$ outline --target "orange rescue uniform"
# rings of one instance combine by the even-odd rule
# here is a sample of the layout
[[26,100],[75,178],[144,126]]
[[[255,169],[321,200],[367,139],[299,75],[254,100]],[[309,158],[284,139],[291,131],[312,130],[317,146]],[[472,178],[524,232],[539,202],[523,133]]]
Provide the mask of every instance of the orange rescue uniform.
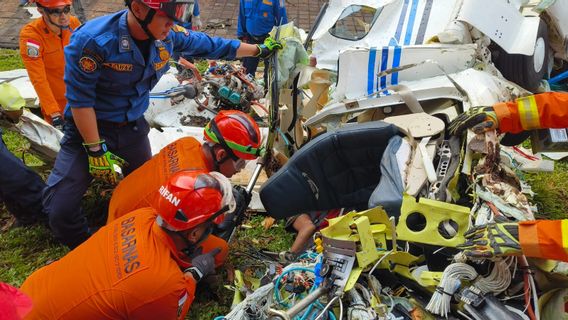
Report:
[[62,115],[67,102],[65,96],[64,71],[65,64],[64,57],[64,47],[69,43],[72,32],[82,23],[74,16],[70,16],[70,29],[63,29],[60,37],[49,29],[42,17],[35,20],[29,23],[22,28],[19,41],[20,53],[30,79],[39,98],[42,111],[44,118],[51,123],[51,115],[58,112]]
[[[526,130],[545,128],[568,128],[568,93],[558,92],[548,92],[520,98],[515,101],[494,104],[494,108],[499,121],[499,131],[516,133]],[[526,256],[558,260],[568,261],[568,220],[536,220],[519,222],[519,241],[523,252]]]
[[498,103],[493,106],[499,121],[499,130],[503,132],[518,133],[524,130],[528,130],[544,128],[564,128],[568,127],[568,93],[556,92],[549,92],[520,98],[515,101]]
[[537,220],[533,221],[524,221],[519,223],[519,240],[523,254],[529,257],[533,257],[558,260],[568,262],[568,220]]
[[[102,228],[81,245],[61,259],[36,271],[23,283],[21,290],[32,298],[33,309],[26,319],[184,319],[194,298],[196,282],[192,277],[184,274],[180,265],[186,267],[188,263],[180,263],[180,258],[169,235],[155,223],[157,213],[151,208],[143,208],[130,213]],[[225,242],[213,236],[209,236],[201,245],[205,254],[218,246],[223,250],[214,258],[218,267],[226,258],[227,248]]]
[[201,151],[201,144],[194,138],[190,137],[186,137],[177,140],[164,147],[161,151],[150,160],[133,172],[120,182],[114,191],[109,206],[109,210],[107,222],[108,223],[136,209],[144,207],[149,207],[151,203],[156,203],[159,197],[159,188],[166,183],[171,175],[181,170],[197,170],[207,172],[209,171],[207,167]]

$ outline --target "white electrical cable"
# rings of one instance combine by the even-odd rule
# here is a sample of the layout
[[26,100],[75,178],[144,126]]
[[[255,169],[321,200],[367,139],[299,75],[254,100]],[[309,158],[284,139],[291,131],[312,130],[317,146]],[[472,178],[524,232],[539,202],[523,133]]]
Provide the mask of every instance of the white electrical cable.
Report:
[[474,268],[469,265],[462,263],[453,263],[446,267],[444,271],[440,282],[426,308],[430,312],[446,318],[451,306],[451,299],[454,294],[461,286],[461,279],[471,280],[475,279],[478,275]]
[[[538,297],[536,287],[532,273],[530,270],[527,270],[528,275],[529,283],[529,290],[531,291],[533,303],[533,310],[536,320],[540,320],[540,314],[538,302]],[[525,255],[523,255],[519,258],[521,259],[520,264],[525,268],[529,268],[529,265]],[[525,309],[525,311],[528,307],[528,304]]]
[[371,269],[368,273],[372,275],[377,266],[387,257],[391,254],[393,253],[392,249],[391,251],[389,251],[379,259]]
[[[339,299],[340,301],[342,300],[338,298],[340,297],[339,296],[335,296],[327,303],[322,311],[315,319],[316,320],[320,320],[325,314],[329,308],[335,301]],[[342,309],[342,303],[341,306],[341,311]],[[340,318],[337,319],[341,319],[341,316]]]
[[484,294],[485,293],[491,292],[497,295],[502,292],[508,288],[511,282],[511,273],[509,268],[509,264],[506,260],[503,259],[494,261],[493,269],[492,269],[490,274],[486,277],[481,277],[476,281],[474,282],[474,286],[481,290]]
[[[339,303],[340,313],[338,318],[336,319],[343,319],[343,303],[341,299],[340,298],[338,299]],[[536,319],[539,320],[541,319]]]
[[530,320],[530,318],[522,311],[513,307],[506,305],[505,307],[510,311],[513,313],[514,313],[519,316],[522,320]]

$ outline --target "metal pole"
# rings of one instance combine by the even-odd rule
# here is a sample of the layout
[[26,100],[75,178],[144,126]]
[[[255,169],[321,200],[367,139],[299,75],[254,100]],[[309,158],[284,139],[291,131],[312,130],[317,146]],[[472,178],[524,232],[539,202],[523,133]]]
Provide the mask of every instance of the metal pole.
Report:
[[298,314],[322,296],[326,294],[329,290],[328,288],[324,287],[319,287],[286,311],[286,314],[291,318],[292,318]]

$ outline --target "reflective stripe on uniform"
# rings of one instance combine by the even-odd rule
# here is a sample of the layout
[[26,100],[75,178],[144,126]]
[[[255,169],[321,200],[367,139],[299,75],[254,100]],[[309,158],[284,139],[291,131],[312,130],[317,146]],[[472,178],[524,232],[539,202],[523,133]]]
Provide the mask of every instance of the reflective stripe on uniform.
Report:
[[564,249],[564,250],[568,255],[568,220],[564,219],[565,220],[561,220],[561,228],[562,242],[562,246]]
[[540,119],[537,104],[535,99],[533,95],[517,99],[518,110],[520,117],[520,121],[523,129],[528,130],[540,128]]

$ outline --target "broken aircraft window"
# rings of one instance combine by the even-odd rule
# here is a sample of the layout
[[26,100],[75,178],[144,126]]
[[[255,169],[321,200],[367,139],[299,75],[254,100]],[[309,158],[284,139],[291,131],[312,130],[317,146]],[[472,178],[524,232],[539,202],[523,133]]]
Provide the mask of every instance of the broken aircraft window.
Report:
[[335,24],[329,31],[333,36],[344,39],[356,41],[361,39],[367,35],[374,23],[382,8],[378,9],[366,6],[358,5],[352,5],[344,9],[344,10]]

